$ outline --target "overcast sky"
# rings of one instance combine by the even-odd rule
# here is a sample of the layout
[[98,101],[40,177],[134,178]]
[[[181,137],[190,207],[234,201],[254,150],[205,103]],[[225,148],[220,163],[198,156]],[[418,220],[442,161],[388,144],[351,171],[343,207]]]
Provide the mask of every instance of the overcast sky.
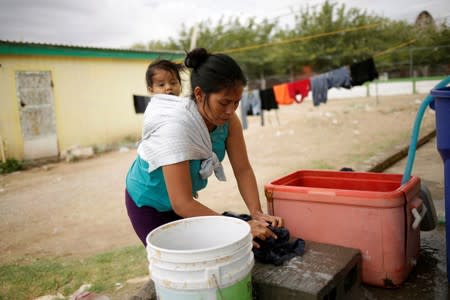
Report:
[[[0,40],[31,42],[114,48],[123,48],[139,42],[143,43],[153,40],[164,40],[177,37],[183,23],[189,27],[199,22],[209,19],[214,21],[223,16],[240,16],[244,18],[253,16],[261,19],[265,17],[270,19],[282,16],[280,20],[288,25],[292,20],[292,9],[309,6],[321,6],[325,0],[181,0],[0,0]],[[369,13],[394,19],[399,19],[413,22],[418,14],[423,10],[427,10],[438,22],[446,20],[450,25],[450,0],[337,0],[336,3],[345,3],[347,7],[356,7],[365,10]]]

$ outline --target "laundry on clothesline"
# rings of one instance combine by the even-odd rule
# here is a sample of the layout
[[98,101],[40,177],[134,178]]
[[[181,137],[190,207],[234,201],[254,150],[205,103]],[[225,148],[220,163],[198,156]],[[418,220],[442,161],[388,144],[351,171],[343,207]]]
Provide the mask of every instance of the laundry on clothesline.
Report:
[[[312,101],[314,106],[327,103],[329,89],[334,88],[343,88],[350,89],[354,86],[361,85],[368,81],[371,81],[378,78],[378,74],[373,57],[371,57],[363,61],[351,64],[350,66],[344,66],[327,72],[291,82],[281,83],[272,86],[272,87],[260,90],[254,89],[244,93],[241,102],[241,119],[244,129],[248,129],[247,115],[259,115],[261,119],[261,126],[264,126],[264,110],[268,111],[279,108],[279,105],[291,105],[294,103],[301,104],[311,91],[312,95]],[[276,114],[277,119],[278,121],[278,114]]]

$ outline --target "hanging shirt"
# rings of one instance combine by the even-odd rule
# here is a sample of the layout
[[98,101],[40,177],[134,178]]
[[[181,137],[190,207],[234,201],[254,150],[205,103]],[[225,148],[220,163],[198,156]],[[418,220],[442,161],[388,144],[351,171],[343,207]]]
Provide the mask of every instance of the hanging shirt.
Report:
[[[311,83],[309,78],[292,82],[287,84],[288,90],[290,97],[294,98],[295,101],[299,103],[303,102],[304,98],[308,96],[308,94],[311,89]],[[300,100],[297,100],[296,96],[300,94]]]
[[274,85],[273,88],[274,93],[276,102],[280,105],[289,105],[293,103],[294,101],[294,97],[291,97],[288,90],[288,86],[287,83],[283,83],[285,84]]
[[327,101],[328,89],[327,73],[314,76],[311,79],[312,92],[313,104],[314,106],[318,106],[322,103],[326,103]]
[[351,78],[349,68],[344,66],[344,67],[339,68],[328,72],[327,75],[328,85],[328,89],[335,87],[335,88],[339,88],[341,87],[349,89],[351,88]]
[[367,81],[371,81],[377,78],[378,78],[378,72],[376,69],[375,64],[373,58],[370,58],[363,61],[350,65],[351,81],[352,86],[354,86],[361,85]]
[[259,92],[261,100],[261,108],[264,110],[278,109],[278,105],[276,101],[275,96],[273,89],[274,88],[267,88],[269,89],[261,90]]

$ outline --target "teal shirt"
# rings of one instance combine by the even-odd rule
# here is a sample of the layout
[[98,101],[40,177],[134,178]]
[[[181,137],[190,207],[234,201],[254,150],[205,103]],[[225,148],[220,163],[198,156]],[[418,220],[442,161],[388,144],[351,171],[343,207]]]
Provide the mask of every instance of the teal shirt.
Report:
[[[126,179],[126,187],[129,194],[138,207],[146,206],[150,206],[161,212],[172,210],[171,202],[170,202],[163,174],[162,166],[149,173],[148,170],[149,164],[138,155],[129,169]],[[226,149],[226,140],[228,136],[228,123],[217,127],[214,131],[210,132],[213,150],[221,162],[224,158]],[[192,180],[192,186],[193,196],[207,185],[207,179],[202,179],[199,173],[201,160],[189,160],[190,175]]]

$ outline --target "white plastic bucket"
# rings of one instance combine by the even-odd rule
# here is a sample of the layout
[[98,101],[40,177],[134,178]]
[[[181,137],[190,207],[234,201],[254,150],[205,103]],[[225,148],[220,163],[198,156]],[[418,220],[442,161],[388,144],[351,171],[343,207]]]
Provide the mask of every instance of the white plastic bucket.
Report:
[[168,299],[173,300],[181,299],[186,300],[200,299],[205,300],[252,300],[251,271],[254,264],[254,259],[252,249],[252,238],[249,224],[239,219],[222,216],[205,216],[188,218],[165,224],[151,231],[146,238],[150,275],[154,283],[158,299],[164,300]]

